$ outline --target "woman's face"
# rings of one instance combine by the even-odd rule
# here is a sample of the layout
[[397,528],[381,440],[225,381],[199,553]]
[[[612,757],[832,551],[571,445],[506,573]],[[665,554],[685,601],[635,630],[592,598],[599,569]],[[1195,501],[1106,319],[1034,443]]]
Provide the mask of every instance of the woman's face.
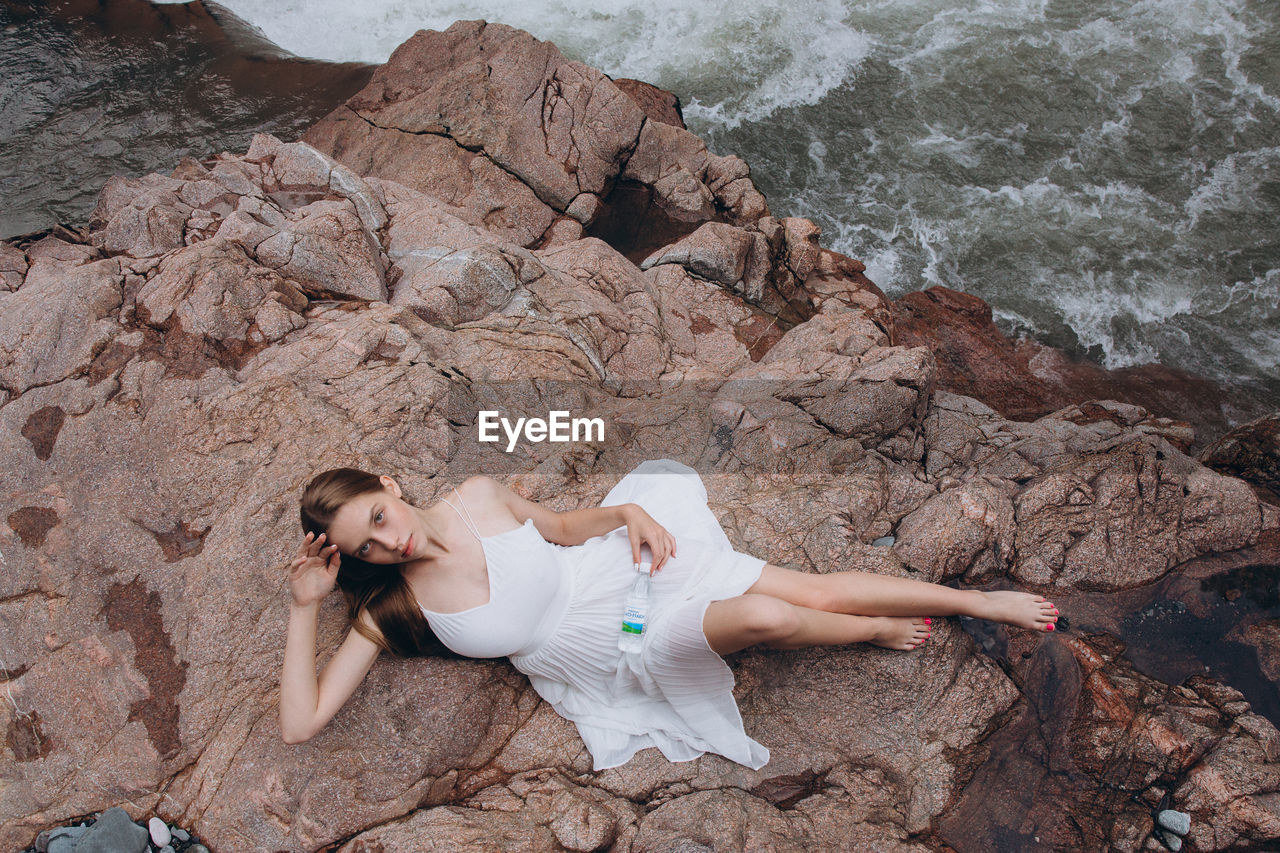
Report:
[[327,541],[338,546],[340,553],[376,564],[395,564],[409,561],[419,549],[421,539],[419,520],[414,508],[401,499],[401,489],[390,477],[382,476],[383,490],[355,496],[340,508],[328,530]]

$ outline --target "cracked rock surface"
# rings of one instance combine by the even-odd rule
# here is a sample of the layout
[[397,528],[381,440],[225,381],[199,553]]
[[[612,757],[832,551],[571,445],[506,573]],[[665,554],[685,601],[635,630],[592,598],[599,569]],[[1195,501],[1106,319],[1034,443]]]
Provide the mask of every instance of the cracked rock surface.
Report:
[[[1167,791],[1192,817],[1195,850],[1239,850],[1275,834],[1280,811],[1280,733],[1229,688],[1206,679],[1175,688],[1133,672],[1107,637],[997,635],[1027,658],[993,656],[954,620],[936,620],[931,644],[911,655],[865,647],[741,653],[732,660],[746,731],[773,751],[759,772],[714,756],[674,765],[650,749],[622,767],[595,774],[576,734],[505,661],[381,658],[333,723],[306,744],[284,745],[277,727],[278,680],[287,616],[284,564],[296,546],[299,490],[314,472],[345,463],[397,475],[411,499],[425,503],[479,471],[559,510],[595,505],[627,469],[645,458],[677,457],[699,468],[717,514],[737,549],[806,571],[862,570],[964,584],[1011,583],[1049,595],[1128,590],[1166,578],[1202,554],[1245,553],[1274,537],[1280,518],[1243,483],[1188,458],[1179,424],[1113,400],[1069,405],[1031,422],[1009,420],[979,400],[942,390],[930,348],[899,344],[892,307],[855,261],[821,247],[812,222],[771,216],[741,159],[714,156],[643,83],[623,87],[513,28],[468,21],[408,40],[363,91],[296,143],[258,135],[246,152],[106,184],[88,228],[0,246],[0,552],[5,787],[0,792],[0,846],[24,847],[41,828],[114,805],[191,827],[215,850],[618,850],[983,850],[982,791],[1036,777],[1007,759],[1017,744],[1039,744],[1047,767],[1071,761],[1070,784],[1059,785],[1080,844],[1144,850],[1143,814]],[[478,410],[543,416],[553,407],[602,418],[608,438],[579,444],[527,444],[514,454],[475,441]],[[322,664],[346,635],[344,608],[334,595],[321,610],[317,643]],[[1047,695],[1082,703],[1057,741],[1033,725]]]

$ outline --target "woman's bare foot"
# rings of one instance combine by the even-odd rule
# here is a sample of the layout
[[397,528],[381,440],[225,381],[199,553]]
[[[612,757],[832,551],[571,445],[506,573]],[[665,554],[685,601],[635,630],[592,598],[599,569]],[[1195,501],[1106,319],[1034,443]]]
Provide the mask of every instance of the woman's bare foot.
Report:
[[1053,631],[1058,618],[1058,610],[1055,605],[1041,597],[1028,593],[1013,591],[984,591],[986,605],[981,613],[973,614],[979,617],[1009,625],[1038,631]]
[[925,642],[931,635],[931,620],[925,617],[879,617],[874,620],[879,623],[876,636],[868,642],[884,648],[898,650],[913,650]]

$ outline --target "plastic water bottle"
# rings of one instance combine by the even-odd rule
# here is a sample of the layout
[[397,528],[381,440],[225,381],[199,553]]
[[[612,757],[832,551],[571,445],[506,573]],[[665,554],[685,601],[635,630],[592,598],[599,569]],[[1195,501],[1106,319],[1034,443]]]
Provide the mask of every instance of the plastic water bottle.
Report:
[[642,643],[642,636],[647,623],[650,593],[650,573],[651,562],[641,562],[639,566],[639,574],[632,586],[626,599],[618,642],[619,649],[624,652],[640,652]]

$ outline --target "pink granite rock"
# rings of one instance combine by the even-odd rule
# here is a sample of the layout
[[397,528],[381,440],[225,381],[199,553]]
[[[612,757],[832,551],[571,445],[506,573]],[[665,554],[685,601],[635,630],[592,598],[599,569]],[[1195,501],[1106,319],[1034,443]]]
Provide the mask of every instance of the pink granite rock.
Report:
[[50,384],[86,370],[94,358],[120,329],[116,316],[122,300],[122,275],[119,263],[113,259],[69,267],[52,260],[36,259],[32,264],[19,291],[0,294],[0,384],[11,393],[20,394],[33,386]]
[[[21,848],[42,828],[113,805],[191,827],[216,850],[382,849],[696,851],[715,849],[970,850],[992,835],[976,817],[993,811],[980,792],[1027,779],[1052,786],[1079,816],[1059,823],[1082,848],[1140,849],[1142,807],[1115,793],[1114,766],[1142,797],[1161,785],[1192,812],[1196,849],[1245,849],[1265,842],[1277,817],[1276,730],[1212,681],[1174,688],[1135,674],[1100,641],[1002,634],[1007,661],[949,620],[937,620],[929,646],[911,655],[867,647],[747,652],[732,659],[745,729],[772,749],[772,761],[756,772],[713,755],[675,765],[649,749],[624,766],[595,775],[580,739],[506,662],[381,659],[330,725],[306,744],[284,745],[276,725],[279,658],[287,616],[282,566],[297,542],[297,492],[314,471],[346,463],[395,475],[412,501],[428,503],[465,477],[482,471],[558,511],[596,504],[632,464],[671,455],[697,465],[724,530],[737,549],[810,572],[861,571],[1065,591],[1126,589],[1171,574],[1200,554],[1238,555],[1280,526],[1243,482],[1211,472],[1177,450],[1183,427],[1119,402],[1089,401],[1020,423],[969,397],[937,390],[938,361],[928,348],[895,345],[895,316],[861,263],[823,248],[812,222],[770,216],[741,159],[714,156],[657,104],[510,27],[466,22],[411,38],[358,96],[296,144],[258,135],[248,150],[105,186],[87,236],[68,229],[0,247],[0,467],[0,647],[3,653],[6,796],[0,804],[0,844]],[[532,442],[509,454],[475,439],[480,408],[542,417],[553,406],[601,417],[608,437],[567,446]],[[1006,734],[1032,731],[1042,697],[1081,701],[1076,742],[1051,741],[1046,762],[1070,761],[1070,774],[1021,776]],[[337,597],[324,602],[317,633],[321,664],[348,630]],[[1069,678],[1039,679],[1022,664],[1039,651],[1082,674],[1078,697]]]
[[25,252],[8,244],[0,243],[0,290],[15,291],[21,287],[29,265]]

